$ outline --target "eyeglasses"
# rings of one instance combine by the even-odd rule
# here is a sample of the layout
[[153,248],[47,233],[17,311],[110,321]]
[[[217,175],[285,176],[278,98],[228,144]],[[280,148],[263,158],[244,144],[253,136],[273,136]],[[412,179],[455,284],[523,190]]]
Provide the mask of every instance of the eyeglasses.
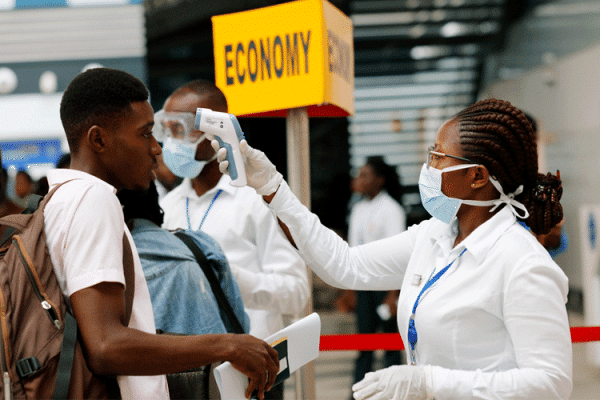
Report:
[[194,129],[195,115],[196,114],[188,112],[166,112],[161,110],[155,114],[155,124],[153,128],[153,134],[157,141],[162,142],[168,137],[192,144],[196,144],[204,134],[203,132]]
[[473,163],[471,160],[461,157],[449,155],[441,152],[434,151],[434,146],[430,146],[429,148],[428,146],[428,156],[427,165],[430,166],[432,161],[434,160],[434,157],[448,157],[463,161],[470,162],[468,163]]

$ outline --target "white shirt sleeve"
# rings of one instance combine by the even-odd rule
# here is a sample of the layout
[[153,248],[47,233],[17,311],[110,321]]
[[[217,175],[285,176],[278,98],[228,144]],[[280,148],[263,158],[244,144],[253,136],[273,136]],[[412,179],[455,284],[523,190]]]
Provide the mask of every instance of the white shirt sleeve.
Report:
[[437,400],[454,399],[568,399],[572,389],[572,347],[567,315],[564,303],[565,281],[557,272],[530,258],[522,261],[529,267],[516,268],[505,284],[506,292],[503,307],[504,322],[513,344],[518,368],[495,372],[452,370],[436,366],[432,367],[433,379],[433,392]]
[[285,181],[283,181],[269,206],[275,211],[277,215],[288,227],[302,257],[315,273],[330,285],[342,288],[362,290],[395,290],[401,287],[403,277],[411,254],[415,236],[413,229],[396,236],[352,248],[336,233],[322,225],[317,216],[304,207],[293,194]]
[[97,185],[83,185],[78,204],[70,203],[68,208],[63,202],[53,202],[66,193],[59,190],[47,207],[55,207],[55,212],[45,212],[45,216],[47,239],[57,271],[57,276],[66,295],[70,296],[77,291],[105,281],[124,283],[122,245],[124,225],[122,211],[117,199],[107,188]]
[[390,204],[390,208],[386,208],[385,218],[385,222],[386,223],[382,224],[384,231],[384,237],[390,237],[406,230],[406,217],[403,208],[392,199],[389,199],[394,203]]
[[239,286],[245,306],[250,308],[270,310],[282,314],[294,314],[302,312],[307,303],[310,293],[308,281],[308,273],[306,265],[288,241],[271,211],[259,201],[259,207],[253,207],[252,217],[255,227],[254,231],[258,265],[262,267],[258,270],[252,270],[230,263],[233,274]]

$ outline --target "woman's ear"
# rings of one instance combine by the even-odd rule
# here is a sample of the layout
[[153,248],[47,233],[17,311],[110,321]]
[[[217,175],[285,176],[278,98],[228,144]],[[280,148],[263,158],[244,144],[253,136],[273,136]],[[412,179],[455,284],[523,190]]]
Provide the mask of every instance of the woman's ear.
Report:
[[104,152],[106,148],[108,138],[107,133],[104,129],[97,125],[92,125],[94,126],[90,127],[85,138],[88,146],[95,152],[100,153]]
[[469,170],[469,177],[471,180],[471,186],[474,190],[485,186],[489,180],[490,175],[486,167],[482,165],[479,165]]

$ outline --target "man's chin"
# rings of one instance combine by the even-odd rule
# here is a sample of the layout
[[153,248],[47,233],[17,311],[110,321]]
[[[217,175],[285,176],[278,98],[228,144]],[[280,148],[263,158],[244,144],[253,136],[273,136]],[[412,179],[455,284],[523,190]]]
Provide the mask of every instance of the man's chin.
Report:
[[151,181],[152,180],[148,180],[145,182],[138,182],[134,183],[123,188],[128,190],[135,191],[143,192],[149,189]]

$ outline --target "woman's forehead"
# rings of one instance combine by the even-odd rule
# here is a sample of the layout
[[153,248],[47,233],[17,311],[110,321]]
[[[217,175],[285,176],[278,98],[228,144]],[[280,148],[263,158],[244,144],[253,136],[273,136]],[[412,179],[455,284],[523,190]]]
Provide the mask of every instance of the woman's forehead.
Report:
[[440,151],[457,148],[460,147],[460,131],[458,122],[454,118],[449,120],[445,121],[439,129],[436,136],[435,141],[436,148]]

